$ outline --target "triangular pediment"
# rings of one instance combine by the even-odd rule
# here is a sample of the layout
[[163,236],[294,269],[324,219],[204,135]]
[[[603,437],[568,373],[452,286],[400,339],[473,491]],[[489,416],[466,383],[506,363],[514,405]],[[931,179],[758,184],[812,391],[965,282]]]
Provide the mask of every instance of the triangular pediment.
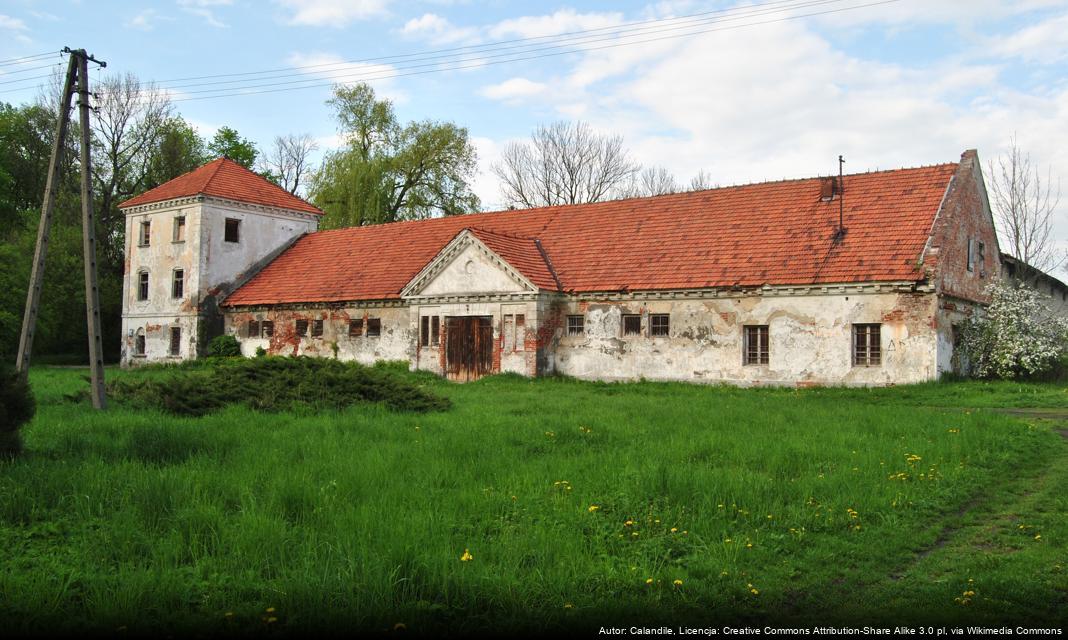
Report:
[[401,297],[424,297],[491,294],[527,293],[535,292],[539,289],[497,253],[492,250],[470,230],[465,229],[450,241],[401,291]]

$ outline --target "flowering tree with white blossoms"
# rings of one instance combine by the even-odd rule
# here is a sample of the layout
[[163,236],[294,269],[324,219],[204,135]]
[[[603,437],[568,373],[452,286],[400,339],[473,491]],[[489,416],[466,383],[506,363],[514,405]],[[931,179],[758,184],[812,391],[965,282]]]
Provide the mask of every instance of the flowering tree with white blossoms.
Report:
[[988,286],[987,291],[992,300],[984,315],[967,320],[962,328],[961,348],[968,361],[973,376],[981,378],[1013,378],[1037,375],[1047,371],[1061,358],[1068,354],[1068,320],[1055,316],[1045,304],[1046,297],[1028,286],[1017,286],[1008,282],[998,281]]

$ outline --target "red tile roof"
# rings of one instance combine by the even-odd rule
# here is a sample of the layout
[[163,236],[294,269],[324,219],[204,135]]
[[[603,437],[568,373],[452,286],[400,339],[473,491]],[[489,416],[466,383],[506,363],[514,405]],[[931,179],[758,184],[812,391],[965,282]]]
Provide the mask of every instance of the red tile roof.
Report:
[[203,195],[250,203],[275,207],[319,215],[324,215],[321,210],[228,158],[219,158],[122,203],[119,208],[126,208],[184,197]]
[[559,284],[546,257],[535,238],[518,236],[495,232],[481,228],[470,228],[470,232],[482,241],[487,247],[498,255],[540,289],[559,290]]
[[820,178],[764,183],[602,203],[486,213],[324,231],[306,235],[225,300],[228,306],[397,299],[402,288],[461,230],[470,228],[530,279],[549,284],[526,238],[538,238],[564,291],[583,292],[862,282],[917,281],[924,277],[917,265],[956,163],[845,176],[844,184],[846,236],[835,243],[840,201],[820,201]]

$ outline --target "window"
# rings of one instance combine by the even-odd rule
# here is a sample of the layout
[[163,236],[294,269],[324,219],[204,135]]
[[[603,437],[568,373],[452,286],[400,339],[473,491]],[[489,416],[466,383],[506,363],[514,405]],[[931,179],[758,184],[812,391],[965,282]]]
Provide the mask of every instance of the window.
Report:
[[150,221],[146,220],[140,223],[139,240],[139,246],[149,246],[150,242]]
[[176,269],[173,271],[172,284],[172,298],[182,298],[184,295],[184,269]]
[[974,271],[974,240],[969,237],[967,248],[967,271],[971,272]]
[[580,315],[569,315],[567,318],[567,335],[574,336],[582,335],[584,332],[584,316]]
[[525,330],[525,314],[515,314],[515,329],[516,333],[515,346],[515,351],[525,351],[525,339],[526,335]]
[[145,333],[143,328],[139,328],[136,333],[134,345],[134,356],[146,356],[146,342]]
[[149,293],[149,275],[147,271],[143,270],[138,272],[138,286],[137,301],[144,301],[148,299]]
[[668,336],[670,331],[669,314],[654,314],[650,316],[650,335],[655,336]]
[[356,320],[350,320],[349,324],[348,333],[349,337],[357,337],[363,334],[363,319],[358,319]]
[[639,314],[623,314],[622,318],[623,334],[625,336],[632,336],[641,335],[641,318]]
[[985,275],[985,244],[982,242],[978,242],[978,258],[980,270],[980,275]]
[[185,242],[185,230],[186,220],[185,216],[176,216],[174,219],[174,224],[172,241],[176,243]]
[[322,337],[324,328],[324,319],[317,319],[312,321],[312,337]]
[[769,327],[766,325],[746,325],[744,328],[744,365],[764,365],[769,364]]
[[306,336],[308,332],[308,321],[304,319],[298,319],[295,323],[295,330],[297,336]]
[[853,324],[853,366],[877,366],[881,364],[881,353],[880,324]]
[[274,321],[265,320],[260,323],[261,329],[261,337],[268,338],[273,337],[273,331]]
[[247,337],[252,338],[260,338],[260,322],[257,320],[249,320],[247,328]]
[[181,337],[182,332],[180,327],[170,327],[170,335],[169,354],[172,356],[176,356],[180,355]]
[[366,335],[370,337],[377,337],[381,335],[381,320],[377,318],[371,318],[367,320],[367,330]]
[[505,314],[503,317],[503,352],[508,353],[515,352],[519,340],[517,336],[516,318],[516,314]]
[[440,320],[439,316],[421,316],[420,339],[420,345],[424,347],[439,345],[440,327]]
[[224,238],[225,242],[235,243],[239,242],[240,230],[240,220],[228,218],[225,221],[225,229]]

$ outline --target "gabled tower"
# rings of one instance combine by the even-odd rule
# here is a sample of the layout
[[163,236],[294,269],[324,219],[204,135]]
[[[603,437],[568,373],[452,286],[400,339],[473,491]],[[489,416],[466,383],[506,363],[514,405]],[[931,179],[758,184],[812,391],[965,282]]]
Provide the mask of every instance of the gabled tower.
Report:
[[222,333],[222,317],[217,303],[302,235],[317,230],[322,211],[229,159],[220,158],[120,204],[126,219],[126,257],[124,269],[121,361],[124,367],[151,361],[171,361],[194,358],[202,352],[210,339]]

